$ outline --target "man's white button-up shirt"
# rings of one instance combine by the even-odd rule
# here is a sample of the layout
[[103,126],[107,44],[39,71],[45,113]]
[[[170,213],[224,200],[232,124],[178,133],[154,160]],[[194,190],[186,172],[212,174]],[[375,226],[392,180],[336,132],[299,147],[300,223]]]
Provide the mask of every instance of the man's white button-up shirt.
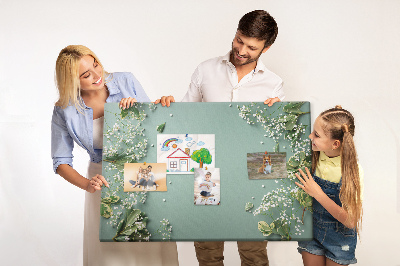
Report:
[[282,101],[285,96],[282,88],[283,83],[281,78],[267,69],[259,57],[256,68],[245,76],[238,83],[238,76],[235,66],[229,60],[230,56],[230,52],[226,55],[210,59],[200,64],[196,69],[192,76],[190,85],[188,90],[182,101],[185,102],[234,102],[238,101],[245,102],[257,102],[264,101],[269,98],[277,97]]

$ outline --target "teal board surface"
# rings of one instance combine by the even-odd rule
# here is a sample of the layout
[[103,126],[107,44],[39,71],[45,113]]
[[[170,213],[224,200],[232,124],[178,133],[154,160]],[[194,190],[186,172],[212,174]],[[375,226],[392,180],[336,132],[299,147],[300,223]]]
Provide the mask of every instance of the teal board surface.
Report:
[[[299,167],[310,166],[310,143],[307,138],[310,133],[310,103],[287,102],[275,103],[273,107],[268,107],[262,103],[239,103],[175,103],[169,108],[146,103],[138,104],[127,110],[120,110],[117,103],[105,104],[105,111],[103,161],[103,176],[110,182],[110,188],[102,189],[102,215],[100,223],[100,241],[225,241],[294,240],[306,240],[312,238],[312,215],[308,210],[303,213],[303,209],[309,209],[310,199],[297,192],[293,172]],[[124,163],[145,162],[149,164],[157,162],[157,127],[165,122],[165,127],[161,134],[215,134],[215,168],[220,168],[220,205],[199,206],[194,204],[194,174],[167,174],[167,192],[123,192]],[[259,153],[264,151],[286,153],[287,167],[287,178],[265,179],[254,180],[248,178],[247,153]],[[252,203],[255,207],[245,212],[246,203]]]

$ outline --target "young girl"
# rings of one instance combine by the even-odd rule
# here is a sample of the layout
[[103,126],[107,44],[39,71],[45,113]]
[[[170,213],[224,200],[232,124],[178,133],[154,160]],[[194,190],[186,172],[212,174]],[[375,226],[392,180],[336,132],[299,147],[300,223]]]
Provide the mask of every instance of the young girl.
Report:
[[[104,114],[104,102],[119,102],[121,108],[129,108],[135,101],[146,102],[150,101],[140,84],[132,74],[123,72],[110,74],[104,71],[103,67],[96,55],[87,47],[80,45],[70,45],[61,50],[56,62],[56,80],[59,93],[59,98],[54,107],[51,126],[52,136],[52,154],[54,171],[69,182],[86,191],[85,208],[84,239],[83,252],[84,256],[83,265],[126,265],[127,261],[131,265],[178,265],[176,247],[175,243],[113,243],[99,242],[100,202],[100,191],[103,185],[108,186],[107,182],[101,174],[103,118]],[[73,167],[72,163],[74,142],[86,150],[90,157],[87,178],[78,173]],[[153,250],[150,257],[148,250]]]
[[341,108],[341,105],[323,112],[315,119],[314,130],[309,137],[312,142],[312,175],[306,167],[306,173],[299,169],[301,175],[295,174],[301,183],[295,183],[313,198],[313,240],[299,242],[298,250],[302,255],[304,265],[318,266],[323,265],[346,265],[356,263],[355,252],[357,241],[357,236],[361,224],[362,212],[362,195],[363,173],[357,162],[357,156],[353,139],[355,127],[353,117],[350,112]]

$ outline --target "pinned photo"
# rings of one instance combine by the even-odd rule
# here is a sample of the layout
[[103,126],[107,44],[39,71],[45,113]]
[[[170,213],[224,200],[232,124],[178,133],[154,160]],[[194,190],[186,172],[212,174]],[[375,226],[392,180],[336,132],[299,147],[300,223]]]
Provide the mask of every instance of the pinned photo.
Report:
[[166,163],[124,163],[124,192],[141,191],[167,191],[166,176]]
[[220,205],[220,168],[194,168],[194,205]]
[[270,152],[264,151],[266,152],[250,153],[247,154],[247,166],[249,179],[268,179],[285,178],[287,177],[286,156],[286,152]]

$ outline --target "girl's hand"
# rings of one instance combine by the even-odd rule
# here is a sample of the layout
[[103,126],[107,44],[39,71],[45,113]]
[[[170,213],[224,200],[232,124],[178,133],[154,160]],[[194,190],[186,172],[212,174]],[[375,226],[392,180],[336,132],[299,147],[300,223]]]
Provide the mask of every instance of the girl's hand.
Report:
[[302,177],[300,177],[297,173],[295,174],[302,184],[302,185],[297,182],[295,182],[296,185],[303,189],[306,193],[315,198],[319,196],[320,195],[324,194],[324,193],[320,187],[314,180],[308,168],[306,166],[305,170],[306,168],[307,176],[300,168],[299,171],[301,173]]
[[277,97],[273,98],[268,98],[268,99],[264,101],[264,104],[268,105],[270,107],[276,102],[280,102],[281,100]]
[[171,96],[162,96],[161,99],[157,99],[154,103],[155,104],[161,103],[163,107],[164,106],[170,107],[170,103],[175,102],[175,101],[174,97],[170,95]]
[[123,109],[126,109],[132,106],[133,104],[134,103],[138,101],[134,98],[128,97],[130,98],[125,98],[121,99],[120,104],[119,102],[119,107]]
[[92,177],[92,178],[89,182],[88,187],[87,185],[86,191],[93,193],[98,190],[101,190],[101,187],[103,184],[109,188],[109,184],[108,183],[102,175],[97,174],[96,176]]

